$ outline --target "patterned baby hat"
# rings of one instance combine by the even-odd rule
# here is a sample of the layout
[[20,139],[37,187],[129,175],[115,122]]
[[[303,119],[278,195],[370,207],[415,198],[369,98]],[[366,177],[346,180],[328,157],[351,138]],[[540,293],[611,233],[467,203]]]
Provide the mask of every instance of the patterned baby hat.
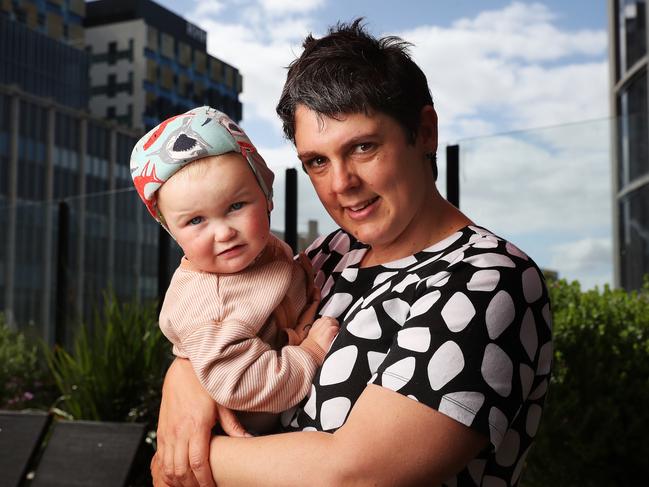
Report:
[[207,106],[202,106],[191,110],[185,113],[169,118],[150,131],[139,140],[133,149],[130,161],[130,169],[134,185],[140,197],[153,217],[161,224],[165,225],[157,208],[157,191],[166,181],[184,166],[198,159],[210,156],[216,156],[232,152],[240,153],[247,161],[268,201],[268,207],[272,210],[272,186],[274,175],[243,130],[224,113]]

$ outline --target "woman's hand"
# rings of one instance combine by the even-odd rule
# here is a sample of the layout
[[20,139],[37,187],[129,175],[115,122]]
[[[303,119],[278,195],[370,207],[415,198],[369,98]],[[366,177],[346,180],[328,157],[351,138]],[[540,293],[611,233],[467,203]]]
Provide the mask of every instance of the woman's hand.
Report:
[[231,436],[249,436],[240,424],[233,412],[224,407],[218,406],[200,384],[188,360],[177,358],[169,368],[164,384],[157,433],[157,451],[151,463],[151,469],[155,486],[215,487],[209,463],[209,445],[212,427],[219,421],[224,431]]

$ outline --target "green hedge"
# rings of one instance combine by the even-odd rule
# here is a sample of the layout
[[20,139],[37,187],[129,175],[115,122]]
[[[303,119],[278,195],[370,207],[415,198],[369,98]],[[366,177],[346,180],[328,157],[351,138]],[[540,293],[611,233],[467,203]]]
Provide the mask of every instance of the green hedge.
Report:
[[552,382],[536,443],[530,455],[522,483],[525,487],[560,486],[566,487],[617,486],[640,486],[649,483],[649,366],[649,282],[637,293],[610,289],[582,291],[578,282],[556,281],[549,284],[553,310],[555,351]]

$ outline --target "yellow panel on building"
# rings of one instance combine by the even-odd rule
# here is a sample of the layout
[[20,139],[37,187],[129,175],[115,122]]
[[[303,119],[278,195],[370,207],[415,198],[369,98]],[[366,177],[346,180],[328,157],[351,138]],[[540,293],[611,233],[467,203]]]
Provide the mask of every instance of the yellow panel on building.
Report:
[[63,40],[63,20],[61,16],[57,14],[52,12],[48,12],[47,15],[46,22],[47,34],[52,38],[59,40]]
[[194,67],[195,71],[201,74],[205,74],[206,70],[206,65],[207,57],[205,53],[201,51],[195,50],[194,53]]
[[158,30],[153,27],[147,25],[147,48],[155,52],[159,51],[158,50]]
[[156,83],[158,79],[157,66],[157,64],[152,60],[147,58],[146,63],[146,80],[152,83]]
[[177,91],[180,95],[184,97],[188,96],[188,86],[190,82],[189,78],[186,76],[182,74],[180,74],[178,78],[178,86]]
[[169,59],[175,59],[174,44],[174,38],[166,33],[161,33],[161,48],[160,50],[161,54]]
[[214,81],[221,82],[222,74],[222,63],[218,59],[210,57],[210,78]]
[[69,10],[77,15],[81,17],[85,17],[86,13],[86,9],[85,2],[84,0],[69,0]]
[[224,81],[225,85],[229,88],[234,88],[234,69],[231,67],[226,65],[225,68],[225,77]]
[[239,73],[237,73],[237,83],[236,90],[239,95],[243,90],[243,78],[241,74]]
[[172,91],[174,90],[174,71],[169,67],[165,66],[161,68],[161,86],[166,89]]
[[81,49],[85,47],[85,31],[82,25],[71,24],[69,27],[69,35],[70,41],[73,46]]
[[179,46],[179,62],[181,66],[188,67],[191,65],[191,47],[185,43],[179,41],[178,48]]
[[26,14],[26,22],[27,26],[33,29],[38,29],[38,8],[36,4],[29,3],[24,5],[24,9]]
[[204,95],[204,86],[203,82],[197,80],[196,82],[195,80],[193,94],[196,98],[202,99]]

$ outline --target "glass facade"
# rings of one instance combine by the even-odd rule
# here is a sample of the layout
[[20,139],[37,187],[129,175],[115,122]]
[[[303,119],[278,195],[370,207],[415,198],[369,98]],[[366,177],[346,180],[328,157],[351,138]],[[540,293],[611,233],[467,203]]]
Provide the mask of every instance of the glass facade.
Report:
[[647,74],[644,68],[640,73],[632,78],[617,95],[617,107],[619,119],[619,126],[618,135],[619,139],[618,150],[619,170],[618,174],[619,178],[618,182],[620,189],[640,177],[649,173],[649,153],[647,145],[647,136],[649,128],[647,124],[647,108],[648,104],[647,93]]
[[616,202],[618,257],[618,281],[625,289],[636,289],[642,286],[643,276],[649,274],[649,128],[648,120],[649,102],[648,96],[647,14],[645,0],[610,0],[613,12],[617,17],[613,23],[615,47],[611,61],[615,69],[613,96],[617,119],[616,141],[617,145],[615,166],[617,171],[616,192]]
[[634,289],[641,287],[644,277],[649,271],[649,183],[624,196],[619,202],[620,226],[621,279],[627,288]]
[[0,84],[9,85],[16,84],[23,90],[36,96],[56,99],[60,103],[75,108],[86,108],[89,100],[89,86],[88,79],[89,55],[83,51],[51,38],[18,22],[12,21],[6,16],[0,14]]
[[[57,311],[57,292],[65,312],[67,326],[62,334],[70,340],[75,330],[73,323],[89,323],[95,310],[102,305],[104,292],[111,288],[123,300],[157,298],[158,288],[160,226],[149,216],[132,187],[129,167],[130,153],[138,136],[77,112],[0,88],[0,218],[0,312],[10,311],[13,323],[20,328],[49,339],[53,340]],[[19,137],[16,185],[11,187],[9,141],[14,136]],[[165,274],[170,275],[180,256],[175,243],[166,243],[172,250]],[[69,210],[67,232],[59,233],[61,201]],[[18,111],[18,124],[10,123],[16,100]],[[56,272],[61,256],[66,264],[62,274]],[[65,246],[58,246],[60,236],[65,240]],[[10,230],[10,221],[15,221],[14,231]]]
[[646,54],[647,43],[646,39],[647,35],[646,30],[646,4],[645,0],[618,0],[618,25],[617,29],[618,35],[618,40],[617,42],[620,47],[620,52],[617,66],[618,72],[623,73],[629,69]]

